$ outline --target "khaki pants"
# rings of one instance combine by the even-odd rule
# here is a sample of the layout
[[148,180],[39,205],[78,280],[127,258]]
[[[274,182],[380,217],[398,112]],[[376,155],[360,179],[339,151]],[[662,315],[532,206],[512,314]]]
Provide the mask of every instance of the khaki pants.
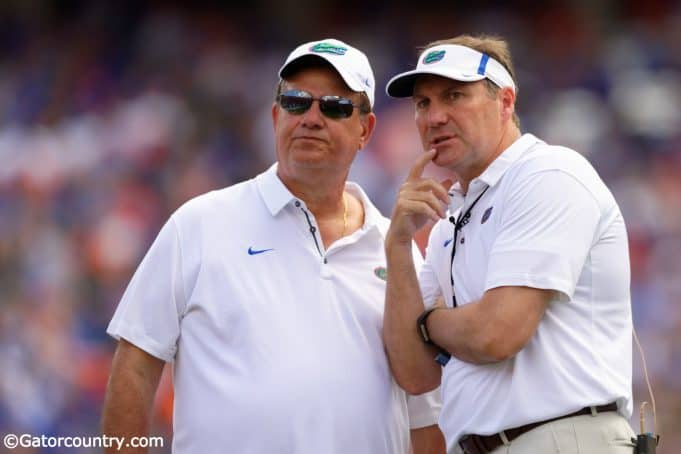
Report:
[[[491,453],[493,454],[620,454],[634,454],[634,444],[631,440],[635,435],[627,421],[622,416],[615,412],[604,412],[595,416],[585,415],[562,419],[542,425],[522,435],[514,440],[508,445],[502,445]],[[449,454],[461,454],[461,450],[458,446]]]

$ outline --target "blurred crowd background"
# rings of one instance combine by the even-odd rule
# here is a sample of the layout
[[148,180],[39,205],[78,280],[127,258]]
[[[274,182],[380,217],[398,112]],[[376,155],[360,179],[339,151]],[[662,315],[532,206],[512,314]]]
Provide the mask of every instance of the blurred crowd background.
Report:
[[[681,3],[661,0],[538,2],[477,1],[475,7],[461,2],[396,3],[392,2],[253,0],[241,6],[220,2],[100,1],[51,2],[7,0],[0,3],[0,436],[10,432],[53,435],[96,435],[114,344],[104,331],[136,266],[169,214],[190,197],[253,177],[274,162],[270,111],[277,70],[290,50],[302,42],[328,37],[340,38],[367,52],[378,81],[376,108],[379,123],[371,143],[359,155],[352,172],[386,216],[390,214],[395,192],[420,149],[410,101],[389,100],[382,89],[389,77],[414,65],[418,45],[462,33],[495,33],[510,39],[519,81],[519,112],[523,129],[552,142],[573,147],[588,157],[614,192],[628,223],[631,253],[633,313],[656,395],[659,430],[663,436],[659,454],[681,453],[681,143]],[[153,434],[172,436],[172,380],[165,374],[159,395]],[[638,404],[648,398],[638,351],[634,351],[635,425],[638,429]],[[652,416],[648,411],[647,428],[652,430]]]

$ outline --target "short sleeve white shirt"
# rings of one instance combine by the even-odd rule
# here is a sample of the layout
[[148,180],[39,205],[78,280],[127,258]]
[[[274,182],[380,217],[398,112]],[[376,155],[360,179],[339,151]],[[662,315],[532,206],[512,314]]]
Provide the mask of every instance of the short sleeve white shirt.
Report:
[[125,339],[158,358],[173,362],[175,397],[173,453],[237,452],[242,453],[346,453],[389,454],[409,452],[409,429],[436,424],[439,409],[439,392],[408,398],[391,376],[381,337],[385,286],[384,238],[389,221],[381,215],[358,186],[349,182],[346,189],[362,200],[366,213],[363,228],[324,249],[313,214],[285,188],[273,167],[255,179],[193,199],[174,213],[161,231],[133,277],[107,330],[113,337]]
[[443,370],[442,390],[444,403],[439,422],[451,447],[461,436],[472,433],[486,435],[526,424],[564,415],[588,406],[617,402],[620,413],[628,418],[632,411],[631,378],[631,342],[632,328],[629,286],[630,275],[627,236],[623,218],[611,193],[585,158],[570,149],[550,145],[527,133],[500,155],[480,176],[472,181],[465,197],[457,184],[452,188],[450,214],[454,217],[467,210],[478,196],[482,195],[473,208],[468,222],[458,233],[453,267],[451,261],[454,226],[447,220],[439,221],[431,232],[424,265],[419,276],[425,304],[430,306],[439,294],[452,306],[452,280],[458,306],[480,300],[486,290],[502,286],[523,286],[556,291],[535,334],[520,352],[506,361],[484,365],[469,364],[453,357]]

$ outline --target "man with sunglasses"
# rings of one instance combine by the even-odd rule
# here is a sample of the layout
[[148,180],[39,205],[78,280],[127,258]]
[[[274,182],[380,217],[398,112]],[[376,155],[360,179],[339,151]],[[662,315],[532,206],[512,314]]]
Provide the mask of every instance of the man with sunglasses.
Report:
[[354,156],[369,141],[376,119],[372,111],[375,78],[365,54],[338,40],[328,39],[301,45],[291,53],[281,69],[272,115],[278,164],[250,181],[192,199],[172,215],[136,272],[107,330],[119,340],[107,393],[103,421],[105,434],[128,437],[147,434],[152,400],[164,362],[173,362],[175,397],[173,453],[254,453],[407,454],[410,449],[410,433],[414,454],[444,453],[444,440],[436,425],[440,401],[432,394],[408,398],[392,378],[381,336],[385,283],[384,237],[389,225],[356,184],[345,182]]
[[[440,422],[450,452],[482,453],[633,453],[632,432],[627,420],[632,414],[631,365],[632,326],[629,289],[629,259],[625,225],[615,199],[587,160],[573,150],[548,144],[530,134],[521,134],[515,110],[517,87],[507,43],[499,38],[463,36],[429,44],[419,58],[416,69],[396,76],[386,85],[389,96],[413,98],[415,117],[425,152],[418,158],[398,196],[386,242],[388,277],[383,336],[396,380],[410,393],[426,392],[442,383],[443,405]],[[412,262],[411,237],[429,219],[436,221],[429,238],[425,264],[418,275]],[[430,161],[451,171],[457,182],[440,182],[422,177],[423,169]]]

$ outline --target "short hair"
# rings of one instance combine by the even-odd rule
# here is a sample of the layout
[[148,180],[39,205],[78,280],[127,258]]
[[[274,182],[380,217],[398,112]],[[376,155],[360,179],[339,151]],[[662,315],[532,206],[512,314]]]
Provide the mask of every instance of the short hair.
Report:
[[[316,59],[311,59],[307,60],[305,65],[299,65],[288,75],[290,76],[296,73],[302,69],[315,68],[328,68],[332,70],[337,74],[338,74],[337,70],[330,64],[322,59],[318,58]],[[360,94],[360,100],[358,109],[360,114],[365,115],[372,112],[372,107],[368,95],[364,92],[354,92]],[[286,79],[280,79],[275,87],[275,93],[274,100],[277,101],[278,97],[282,92]],[[341,76],[343,83],[347,85]]]
[[[516,97],[518,92],[518,83],[515,74],[511,54],[508,43],[502,38],[498,36],[485,34],[475,35],[469,35],[465,34],[451,38],[432,42],[423,47],[422,50],[441,45],[459,45],[467,47],[488,55],[498,61],[510,74],[516,86]],[[485,79],[487,83],[487,87],[492,95],[495,95],[500,88],[488,79]],[[514,110],[513,120],[517,127],[520,127],[520,119]]]

